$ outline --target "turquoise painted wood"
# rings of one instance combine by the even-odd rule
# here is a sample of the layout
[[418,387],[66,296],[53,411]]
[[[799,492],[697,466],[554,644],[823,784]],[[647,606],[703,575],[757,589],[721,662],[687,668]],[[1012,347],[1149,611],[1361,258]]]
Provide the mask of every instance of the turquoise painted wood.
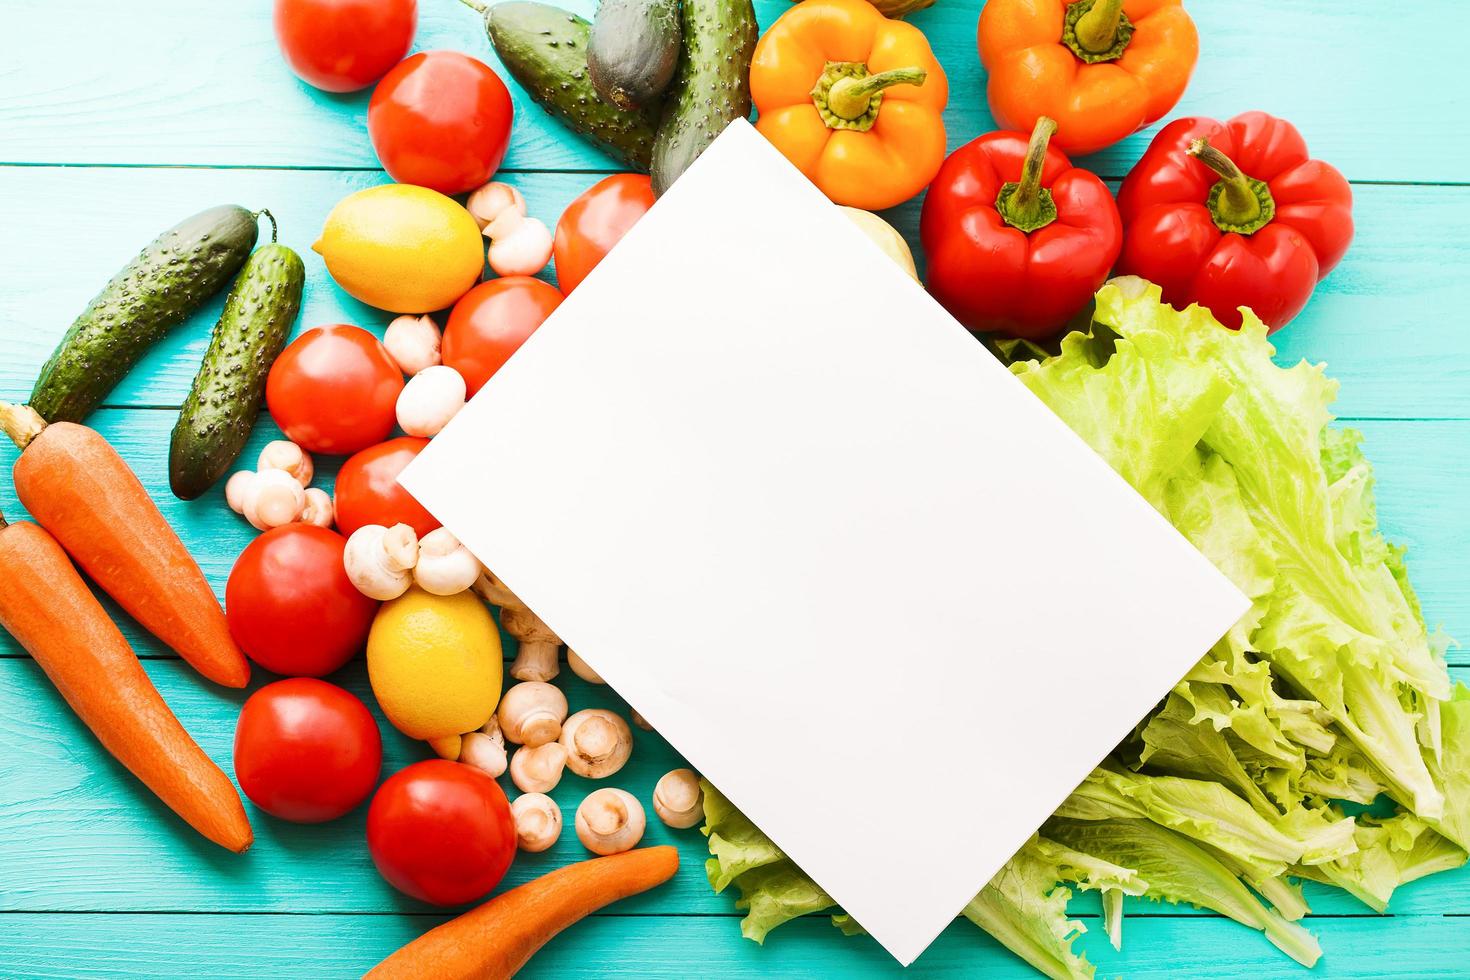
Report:
[[[1470,170],[1457,58],[1463,13],[1457,0],[1389,6],[1373,0],[1188,0],[1203,33],[1204,59],[1180,111],[1222,115],[1261,107],[1296,119],[1319,156],[1337,163],[1355,183],[1359,239],[1301,319],[1278,337],[1282,359],[1324,361],[1344,385],[1337,412],[1366,433],[1386,532],[1411,546],[1411,570],[1431,621],[1470,638],[1470,329]],[[316,94],[284,70],[272,41],[267,0],[228,3],[8,0],[0,30],[0,269],[0,398],[20,399],[65,326],[109,274],[168,222],[207,205],[230,201],[273,209],[286,242],[305,255],[309,280],[301,328],[339,320],[381,329],[387,318],[341,294],[308,248],[329,208],[345,193],[383,181],[364,131],[365,97]],[[0,634],[0,977],[353,977],[444,916],[383,885],[365,854],[361,811],[324,828],[288,826],[252,810],[258,844],[241,858],[201,843],[100,749],[22,650]],[[1082,897],[1072,907],[1093,930],[1081,943],[1105,977],[1470,976],[1470,869],[1407,885],[1380,917],[1337,890],[1307,886],[1325,959],[1308,975],[1247,929],[1194,909],[1131,902],[1122,955],[1099,936],[1096,900]],[[683,863],[674,882],[593,918],[552,943],[524,974],[536,977],[685,977],[694,969],[717,976],[874,977],[901,973],[871,939],[844,939],[819,916],[783,927],[764,949],[740,938],[730,897],[711,895],[702,875],[702,837],[654,825],[648,839],[678,845]],[[166,492],[166,438],[219,304],[186,323],[141,364],[91,421],[123,452],[197,555],[217,593],[251,532],[215,495],[186,505]],[[613,163],[570,136],[513,88],[520,116],[506,172],[547,222]],[[234,719],[244,695],[212,688],[111,606],[160,690],[209,754],[229,770]],[[929,35],[952,80],[949,139],[955,146],[991,127],[973,41],[980,0],[944,0],[913,18]],[[956,922],[907,975],[1019,978],[1035,974],[977,929]],[[476,16],[455,0],[422,0],[417,49],[452,47],[492,59]],[[658,736],[637,732],[634,758],[617,782],[642,796],[679,758]],[[546,855],[520,858],[508,880],[515,884],[581,855],[570,835]],[[1121,176],[1147,143],[1144,133],[1088,161],[1109,179]],[[612,692],[567,680],[572,704],[628,709]],[[426,754],[384,724],[388,771]],[[557,794],[569,817],[587,784],[569,776]],[[919,207],[911,202],[891,216],[913,241]],[[1470,684],[1470,650],[1451,650],[1454,675]],[[360,662],[340,676],[349,689],[369,695]],[[22,517],[8,480],[0,480],[0,510]],[[786,9],[788,0],[756,0],[764,24]],[[249,452],[278,433],[264,418]],[[329,486],[336,466],[324,460],[320,485]],[[563,0],[587,15],[596,0]]]

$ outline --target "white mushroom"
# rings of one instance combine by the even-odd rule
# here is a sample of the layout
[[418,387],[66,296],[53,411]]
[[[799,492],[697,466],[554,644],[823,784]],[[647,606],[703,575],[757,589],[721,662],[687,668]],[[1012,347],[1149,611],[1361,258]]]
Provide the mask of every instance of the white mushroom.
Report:
[[353,532],[345,545],[344,564],[349,579],[360,592],[370,598],[386,601],[403,595],[413,582],[411,571],[417,562],[419,547],[415,532],[407,524],[399,524],[390,529],[377,525],[366,525]]
[[514,819],[518,845],[521,850],[532,853],[544,852],[558,840],[563,824],[561,810],[551,798],[541,793],[528,793],[518,797],[511,805],[511,811]]
[[479,730],[462,736],[458,761],[482,770],[494,777],[498,778],[506,773],[508,762],[504,742],[499,742]]
[[579,655],[569,648],[567,652],[567,658],[568,666],[575,675],[586,682],[597,685],[603,685],[607,682],[583,660]]
[[395,318],[386,329],[383,342],[390,356],[404,375],[412,377],[432,366],[441,365],[441,350],[442,336],[438,326],[429,315],[417,316],[406,315]]
[[318,488],[309,487],[304,490],[304,506],[298,518],[300,522],[326,528],[332,528],[334,521],[334,504],[330,495]]
[[637,710],[631,710],[632,724],[642,730],[651,732],[655,730]]
[[535,217],[521,217],[509,230],[496,235],[491,235],[489,226],[485,230],[485,235],[491,239],[487,254],[487,260],[491,268],[500,276],[533,276],[545,268],[553,253],[553,236],[547,226]]
[[242,514],[257,530],[266,530],[294,522],[300,514],[305,504],[304,490],[299,482],[288,472],[278,469],[267,469],[257,473],[244,489]]
[[418,542],[417,561],[413,568],[413,580],[427,592],[440,596],[456,595],[469,589],[480,575],[481,565],[450,531],[441,527],[428,533]]
[[585,709],[570,716],[563,724],[560,740],[567,757],[566,764],[577,775],[593,779],[603,778],[619,771],[630,758],[632,743],[631,729],[620,716],[606,709]]
[[609,787],[596,790],[585,798],[576,811],[575,824],[578,838],[589,851],[601,855],[609,855],[624,852],[636,846],[642,838],[646,825],[646,817],[642,806],[635,797],[623,790]]
[[483,232],[490,228],[499,219],[505,218],[508,223],[495,227],[508,229],[513,220],[510,216],[520,217],[528,213],[522,194],[512,185],[499,182],[490,182],[477,189],[467,198],[466,207]]
[[507,741],[534,747],[557,741],[562,731],[562,724],[568,713],[568,705],[565,695],[551,683],[531,681],[518,683],[510,687],[502,697],[497,712],[501,732]]
[[262,449],[257,462],[257,471],[282,470],[290,474],[304,488],[309,486],[314,475],[314,465],[311,456],[297,444],[288,440],[275,440],[270,442]]
[[689,768],[680,768],[666,773],[656,784],[653,794],[653,806],[658,817],[668,826],[679,829],[689,828],[700,822],[704,817],[702,789],[697,774]]
[[400,392],[396,404],[396,415],[399,426],[408,436],[431,437],[438,434],[464,406],[468,389],[464,379],[454,368],[444,365],[434,365],[426,368],[413,376]]
[[552,742],[536,747],[522,746],[511,756],[509,770],[513,783],[523,792],[549,793],[560,782],[567,760],[567,753],[560,743]]
[[231,475],[225,485],[225,494],[228,505],[236,514],[243,514],[249,487],[253,484],[256,474],[253,470],[241,470]]
[[483,599],[501,608],[501,627],[518,641],[518,654],[510,669],[511,676],[520,681],[550,681],[558,675],[560,670],[558,657],[560,638],[492,573],[485,571],[472,586]]

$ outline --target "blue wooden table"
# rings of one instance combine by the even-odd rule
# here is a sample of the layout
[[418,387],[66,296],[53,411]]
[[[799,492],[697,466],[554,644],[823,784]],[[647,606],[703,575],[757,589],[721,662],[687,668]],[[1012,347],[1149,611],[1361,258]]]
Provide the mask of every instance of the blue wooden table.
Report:
[[[1411,571],[1431,622],[1470,638],[1470,132],[1463,76],[1463,0],[1386,4],[1363,0],[1190,0],[1202,34],[1202,63],[1179,111],[1223,116],[1259,107],[1297,121],[1316,155],[1336,163],[1354,183],[1359,236],[1347,258],[1281,339],[1282,360],[1325,360],[1343,384],[1339,413],[1366,433],[1386,533],[1411,547]],[[69,320],[132,252],[178,218],[216,203],[270,207],[285,241],[305,256],[308,279],[301,328],[337,321],[381,329],[387,317],[344,296],[309,249],[330,207],[348,192],[384,181],[365,134],[366,95],[325,96],[296,81],[277,56],[267,0],[201,3],[196,0],[4,0],[0,29],[0,398],[20,401]],[[0,633],[0,977],[352,977],[445,916],[397,894],[374,873],[363,842],[363,812],[319,828],[286,825],[251,809],[258,842],[245,857],[231,856],[190,833],[100,749],[22,650]],[[575,927],[536,957],[526,976],[879,976],[901,972],[871,939],[845,939],[822,917],[793,922],[761,948],[740,938],[731,897],[711,895],[703,873],[703,838],[654,825],[649,841],[677,843],[684,858],[676,881]],[[134,466],[221,592],[231,564],[253,533],[215,495],[184,505],[166,491],[167,436],[219,310],[218,300],[152,352],[91,420]],[[1308,885],[1312,928],[1327,952],[1316,976],[1470,976],[1470,868],[1406,886],[1381,917],[1341,892]],[[1114,954],[1096,928],[1082,943],[1104,977],[1307,976],[1253,931],[1192,909],[1137,903],[1129,911],[1124,954]],[[613,164],[553,123],[516,90],[518,121],[503,175],[547,223]],[[951,78],[950,141],[954,147],[991,128],[973,36],[981,0],[944,0],[912,19],[927,32]],[[210,687],[124,618],[149,674],[190,731],[227,770],[240,695]],[[1033,973],[971,924],[958,922],[916,963],[909,975],[1028,977]],[[476,17],[455,0],[422,0],[416,49],[455,48],[496,63]],[[633,761],[618,782],[644,798],[677,756],[655,736],[638,732]],[[571,833],[546,855],[520,857],[508,880],[517,884],[582,854]],[[1086,161],[1107,178],[1119,178],[1146,146],[1146,133]],[[426,755],[384,723],[387,773]],[[569,680],[573,705],[616,703],[615,695]],[[371,701],[360,662],[337,679]],[[891,216],[913,241],[918,211],[912,203]],[[21,516],[8,479],[0,480],[0,509]],[[1454,650],[1452,672],[1470,682],[1470,651]],[[787,0],[758,0],[763,25],[788,6]],[[569,776],[559,797],[574,804],[588,788]],[[278,434],[265,418],[248,453]],[[1075,911],[1095,927],[1097,905],[1078,900]],[[589,15],[595,0],[566,0],[565,5]]]

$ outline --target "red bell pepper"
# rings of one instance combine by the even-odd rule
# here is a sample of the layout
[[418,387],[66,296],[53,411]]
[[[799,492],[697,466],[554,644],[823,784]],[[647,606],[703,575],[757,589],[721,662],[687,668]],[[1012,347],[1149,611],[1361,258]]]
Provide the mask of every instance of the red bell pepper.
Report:
[[1243,320],[1239,308],[1248,306],[1274,331],[1293,319],[1304,307],[1315,287],[1340,261],[1353,238],[1352,193],[1346,178],[1329,164],[1309,158],[1306,144],[1293,124],[1261,112],[1247,112],[1224,123],[1208,118],[1180,118],[1163,128],[1121,186],[1118,201],[1126,236],[1118,272],[1139,275],[1162,287],[1164,301],[1181,307],[1195,302],[1210,309],[1219,321],[1237,330]]
[[1047,144],[1057,124],[1042,116],[1029,139],[1023,133],[997,132],[984,135],[955,151],[946,161],[931,186],[921,216],[921,239],[927,255],[928,285],[932,295],[970,330],[1040,340],[1054,336],[1092,299],[1119,255],[1123,232],[1118,209],[1104,183],[1093,173],[1074,167],[1064,154]]

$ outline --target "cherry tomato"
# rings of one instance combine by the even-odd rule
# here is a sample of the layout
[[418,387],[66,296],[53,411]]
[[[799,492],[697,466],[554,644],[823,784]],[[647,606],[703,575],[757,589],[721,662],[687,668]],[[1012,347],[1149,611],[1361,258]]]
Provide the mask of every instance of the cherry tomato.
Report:
[[367,841],[374,864],[387,882],[410,896],[435,905],[456,905],[481,897],[498,885],[515,856],[516,844],[514,821],[505,795],[493,778],[475,767],[436,758],[411,765],[384,781],[371,803],[367,819]]
[[390,527],[399,523],[409,524],[420,538],[440,526],[440,522],[416,501],[397,481],[398,476],[428,443],[428,439],[402,436],[360,451],[343,464],[335,481],[334,500],[337,527],[342,534],[348,536],[365,525],[374,524]]
[[226,615],[232,636],[248,656],[265,669],[288,676],[322,676],[334,672],[364,648],[379,603],[359,593],[348,578],[344,566],[345,537],[333,531],[313,525],[291,524],[267,531],[250,543],[237,559],[226,585]]
[[454,368],[465,378],[469,395],[473,396],[560,304],[564,297],[557,289],[538,279],[520,275],[487,281],[471,289],[453,308],[443,335],[442,362]]
[[499,167],[509,143],[514,107],[506,85],[490,67],[474,58],[453,50],[415,53],[389,72],[375,88],[368,107],[368,127],[373,147],[386,172],[398,182],[420,185],[451,195],[469,191],[487,182]]
[[364,88],[380,78],[404,57],[412,43],[417,21],[417,0],[274,0],[274,27],[278,41],[290,69],[308,84],[329,92],[349,92]]
[[234,747],[235,772],[242,790],[259,808],[281,819],[302,823],[320,823],[345,815],[365,800],[376,786],[381,764],[381,738],[373,717],[361,700],[338,686],[311,678],[291,678],[266,685],[246,700],[237,723]]
[[386,439],[394,427],[396,401],[404,386],[403,375],[380,341],[366,330],[343,323],[307,330],[280,353],[268,375],[266,397],[270,414],[287,437],[310,452],[339,455],[348,455]]
[[655,200],[649,176],[634,174],[619,174],[604,178],[571,203],[561,216],[555,232],[554,253],[558,279],[562,293],[568,296],[653,204]]

